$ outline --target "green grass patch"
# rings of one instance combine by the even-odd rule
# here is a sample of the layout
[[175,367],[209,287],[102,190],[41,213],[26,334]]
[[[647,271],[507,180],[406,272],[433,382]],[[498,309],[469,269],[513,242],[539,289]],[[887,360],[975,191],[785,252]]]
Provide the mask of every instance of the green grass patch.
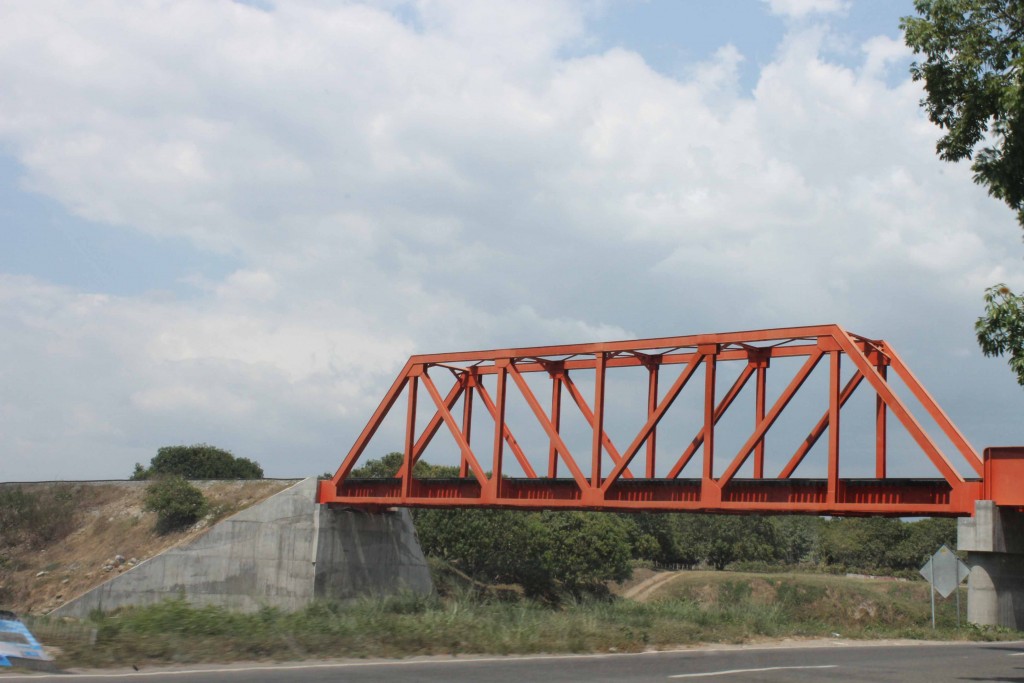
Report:
[[565,601],[556,606],[533,601],[484,598],[468,593],[426,598],[407,595],[382,599],[365,599],[350,604],[316,603],[294,614],[268,609],[246,615],[215,607],[193,608],[181,600],[92,617],[86,625],[95,629],[95,642],[64,642],[60,663],[65,667],[250,660],[286,660],[346,657],[396,657],[445,654],[509,654],[628,651],[669,648],[708,642],[738,643],[784,637],[831,637],[835,632],[846,638],[1004,639],[1021,637],[1018,632],[970,627],[955,629],[955,600],[939,601],[939,630],[931,630],[927,587],[924,583],[871,581],[828,576],[693,572],[670,583],[659,600],[643,603],[621,599]]

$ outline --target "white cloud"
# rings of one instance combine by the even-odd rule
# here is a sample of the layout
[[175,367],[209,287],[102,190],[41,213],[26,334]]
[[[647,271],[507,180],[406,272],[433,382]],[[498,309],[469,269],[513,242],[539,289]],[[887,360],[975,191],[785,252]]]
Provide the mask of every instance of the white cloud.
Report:
[[823,14],[845,12],[849,6],[849,2],[845,0],[765,0],[768,4],[772,13],[783,16],[798,19],[814,14]]
[[[81,215],[158,236],[184,237],[201,249],[230,253],[243,265],[220,281],[192,279],[193,297],[122,296],[76,291],[28,278],[0,278],[0,432],[8,436],[1,477],[123,475],[165,442],[218,441],[261,461],[272,474],[309,474],[334,466],[410,353],[839,321],[864,334],[893,337],[906,357],[968,347],[982,287],[995,279],[1023,282],[1012,215],[971,183],[968,169],[939,163],[932,152],[936,133],[917,108],[920,90],[907,79],[892,87],[885,79],[886,66],[906,56],[900,45],[880,37],[864,43],[862,64],[855,69],[828,61],[822,28],[792,28],[750,95],[735,85],[740,52],[728,45],[677,81],[654,72],[636,53],[618,49],[568,59],[563,48],[587,43],[585,12],[574,4],[542,1],[466,7],[465,3],[376,4],[288,2],[266,11],[228,2],[137,3],[7,3],[0,11],[0,139],[24,164],[29,185]],[[974,359],[973,373],[1003,384],[958,392],[965,406],[1014,387],[1001,368]],[[841,3],[775,2],[772,9],[794,16],[842,9]],[[921,373],[939,396],[956,382],[937,365]],[[994,421],[972,407],[965,430],[984,433]]]

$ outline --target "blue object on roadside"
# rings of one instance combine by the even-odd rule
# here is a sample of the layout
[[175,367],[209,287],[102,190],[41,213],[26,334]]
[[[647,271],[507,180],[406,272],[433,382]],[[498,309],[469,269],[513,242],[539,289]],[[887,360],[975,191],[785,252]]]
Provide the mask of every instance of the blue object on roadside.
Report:
[[10,659],[21,660],[28,662],[52,662],[52,658],[47,654],[42,646],[21,620],[13,613],[5,611],[0,611],[0,666],[12,666]]

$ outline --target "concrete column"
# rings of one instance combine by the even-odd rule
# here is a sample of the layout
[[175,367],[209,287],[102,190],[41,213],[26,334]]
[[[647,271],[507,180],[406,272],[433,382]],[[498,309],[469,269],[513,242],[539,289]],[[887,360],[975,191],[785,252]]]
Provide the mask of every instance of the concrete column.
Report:
[[971,570],[968,580],[968,600],[967,615],[968,621],[980,625],[1002,626],[1019,630],[1024,629],[1024,514],[1013,510],[1000,508],[991,501],[976,501],[974,518],[962,518],[958,520],[958,549],[967,551],[967,562]]

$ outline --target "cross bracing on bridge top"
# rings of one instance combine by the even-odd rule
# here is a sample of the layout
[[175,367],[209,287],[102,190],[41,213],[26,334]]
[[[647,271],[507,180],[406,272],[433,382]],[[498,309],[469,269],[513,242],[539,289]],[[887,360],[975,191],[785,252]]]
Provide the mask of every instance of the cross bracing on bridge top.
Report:
[[[959,516],[972,514],[976,500],[994,500],[1002,506],[1024,507],[1024,492],[1012,482],[1024,472],[1024,449],[1006,448],[977,452],[886,341],[855,335],[835,324],[634,340],[411,356],[332,478],[320,483],[319,502],[366,509],[392,506],[437,507],[796,513],[844,515]],[[765,452],[773,430],[818,366],[827,367],[828,393],[809,419],[807,435],[779,468],[768,468]],[[845,477],[839,432],[844,408],[857,391],[874,393],[873,438],[874,477]],[[609,399],[608,370],[629,369],[645,381],[644,422],[628,442],[615,443],[605,427]],[[380,454],[368,453],[368,445],[388,415],[404,419],[403,462],[391,478],[370,479],[349,476],[359,463]],[[703,395],[702,416],[691,441],[667,458],[658,444],[659,432],[673,419],[673,407],[685,390]],[[413,470],[441,429],[450,433],[459,456],[459,476],[444,478],[417,478]],[[931,470],[913,478],[890,476],[890,423],[894,421],[904,429]],[[753,403],[753,421],[739,451],[716,449],[716,426],[742,398]],[[506,418],[513,392],[528,406],[527,416],[544,436],[545,448],[523,448]],[[583,418],[588,434],[587,448],[570,449],[562,427],[567,408]],[[797,470],[822,438],[827,445],[825,477],[797,477]],[[733,382],[719,382],[721,367],[740,368]],[[893,388],[894,375],[911,394],[905,401]],[[792,374],[780,367],[782,359],[795,359],[800,365]],[[681,475],[690,463],[699,464],[700,477]],[[425,421],[421,404],[425,394],[431,414]],[[768,383],[784,388],[769,400]],[[947,444],[946,452],[938,446],[936,428]],[[481,433],[479,410],[490,428]],[[511,462],[523,476],[508,476]],[[853,366],[844,382],[843,363]],[[923,426],[922,416],[930,418],[930,431]],[[547,386],[535,391],[539,379]]]

